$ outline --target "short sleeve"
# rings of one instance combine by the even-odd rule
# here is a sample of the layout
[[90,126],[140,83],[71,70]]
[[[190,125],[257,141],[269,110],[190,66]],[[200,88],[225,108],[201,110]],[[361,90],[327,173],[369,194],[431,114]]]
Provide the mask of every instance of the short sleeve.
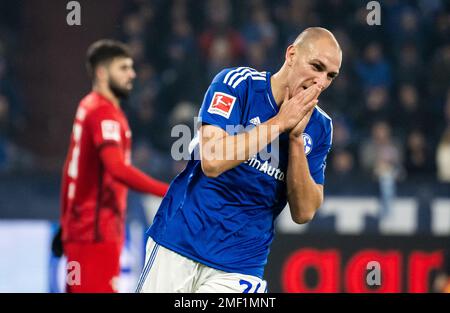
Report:
[[93,111],[88,118],[88,121],[92,134],[94,145],[98,148],[106,144],[120,144],[122,139],[121,136],[121,125],[113,108],[105,107],[100,107]]
[[235,89],[221,82],[213,82],[208,89],[205,95],[202,105],[200,109],[199,117],[201,124],[208,124],[218,126],[227,132],[227,125],[233,125],[231,126],[239,125],[241,121],[242,110],[240,101]]
[[[308,164],[311,176],[317,184],[324,184],[325,178],[325,174],[326,162],[327,156],[331,148],[332,133],[329,131],[323,137],[321,141],[318,146],[312,148],[312,150],[307,156]],[[304,138],[304,141],[309,140],[306,138]],[[305,147],[308,146],[306,142],[305,143]]]

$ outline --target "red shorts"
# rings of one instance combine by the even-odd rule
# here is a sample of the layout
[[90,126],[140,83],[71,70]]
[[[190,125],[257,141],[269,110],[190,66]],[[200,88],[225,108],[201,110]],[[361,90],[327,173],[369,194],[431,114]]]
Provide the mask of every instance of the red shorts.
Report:
[[66,289],[67,293],[110,293],[117,292],[117,282],[120,272],[120,255],[122,247],[122,243],[110,242],[88,243],[72,242],[66,242],[64,245],[64,252],[67,258],[67,266]]

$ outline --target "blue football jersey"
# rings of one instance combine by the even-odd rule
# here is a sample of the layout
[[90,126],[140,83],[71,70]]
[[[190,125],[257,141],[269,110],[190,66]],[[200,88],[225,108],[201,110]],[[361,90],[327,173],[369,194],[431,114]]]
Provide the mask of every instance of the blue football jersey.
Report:
[[[188,258],[220,270],[257,276],[262,278],[274,233],[274,221],[287,203],[286,184],[286,172],[288,164],[289,138],[286,132],[279,136],[278,141],[268,145],[266,150],[270,158],[259,153],[248,160],[214,178],[205,176],[201,168],[201,161],[194,156],[199,154],[193,151],[186,167],[172,182],[147,233],[155,242]],[[199,115],[201,123],[214,125],[223,129],[232,135],[239,132],[235,125],[249,127],[263,123],[276,115],[279,110],[272,93],[269,72],[260,72],[247,67],[224,69],[214,78],[205,95]],[[332,123],[330,117],[318,107],[316,107],[306,128],[303,137],[310,173],[316,183],[323,184],[326,158],[331,146],[332,134]]]

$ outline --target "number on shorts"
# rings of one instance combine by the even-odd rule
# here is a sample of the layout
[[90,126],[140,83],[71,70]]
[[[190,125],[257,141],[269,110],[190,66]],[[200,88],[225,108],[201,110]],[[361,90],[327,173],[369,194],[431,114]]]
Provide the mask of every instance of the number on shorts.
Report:
[[248,287],[242,292],[245,293],[249,293],[252,287],[252,283],[248,281],[242,279],[239,281],[240,285],[245,285]]
[[[252,283],[246,280],[241,279],[240,282],[239,280],[240,285],[245,285],[246,287],[246,289],[242,292],[245,293],[251,293],[251,288],[252,290],[253,285]],[[261,288],[261,283],[259,282],[256,287],[253,291],[253,293],[258,293],[260,286]]]

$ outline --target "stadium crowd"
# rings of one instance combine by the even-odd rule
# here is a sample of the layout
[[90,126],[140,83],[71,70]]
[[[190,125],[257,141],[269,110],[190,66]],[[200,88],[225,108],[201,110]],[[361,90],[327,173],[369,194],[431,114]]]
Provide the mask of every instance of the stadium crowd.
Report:
[[[381,26],[369,26],[366,20],[368,9],[358,1],[328,0],[321,1],[303,0],[263,1],[212,0],[207,1],[185,0],[129,0],[123,12],[117,38],[130,45],[138,75],[132,95],[124,106],[129,117],[134,139],[134,164],[158,177],[168,180],[174,177],[184,166],[184,162],[174,161],[170,156],[172,144],[177,138],[170,137],[173,125],[186,124],[192,128],[204,93],[214,75],[224,68],[234,66],[250,66],[258,70],[275,72],[281,65],[285,48],[303,28],[319,25],[328,28],[335,34],[343,49],[343,63],[340,74],[333,85],[321,96],[319,106],[333,118],[334,130],[332,151],[328,160],[327,175],[341,179],[360,177],[382,178],[387,177],[396,180],[420,180],[424,177],[450,183],[450,4],[440,0],[425,0],[409,1],[387,0],[382,3]],[[8,69],[7,45],[15,43],[0,36],[0,172],[9,170],[14,158],[9,150],[19,143],[17,133],[26,119],[22,113],[18,87]],[[0,34],[5,34],[6,27],[0,26]]]

